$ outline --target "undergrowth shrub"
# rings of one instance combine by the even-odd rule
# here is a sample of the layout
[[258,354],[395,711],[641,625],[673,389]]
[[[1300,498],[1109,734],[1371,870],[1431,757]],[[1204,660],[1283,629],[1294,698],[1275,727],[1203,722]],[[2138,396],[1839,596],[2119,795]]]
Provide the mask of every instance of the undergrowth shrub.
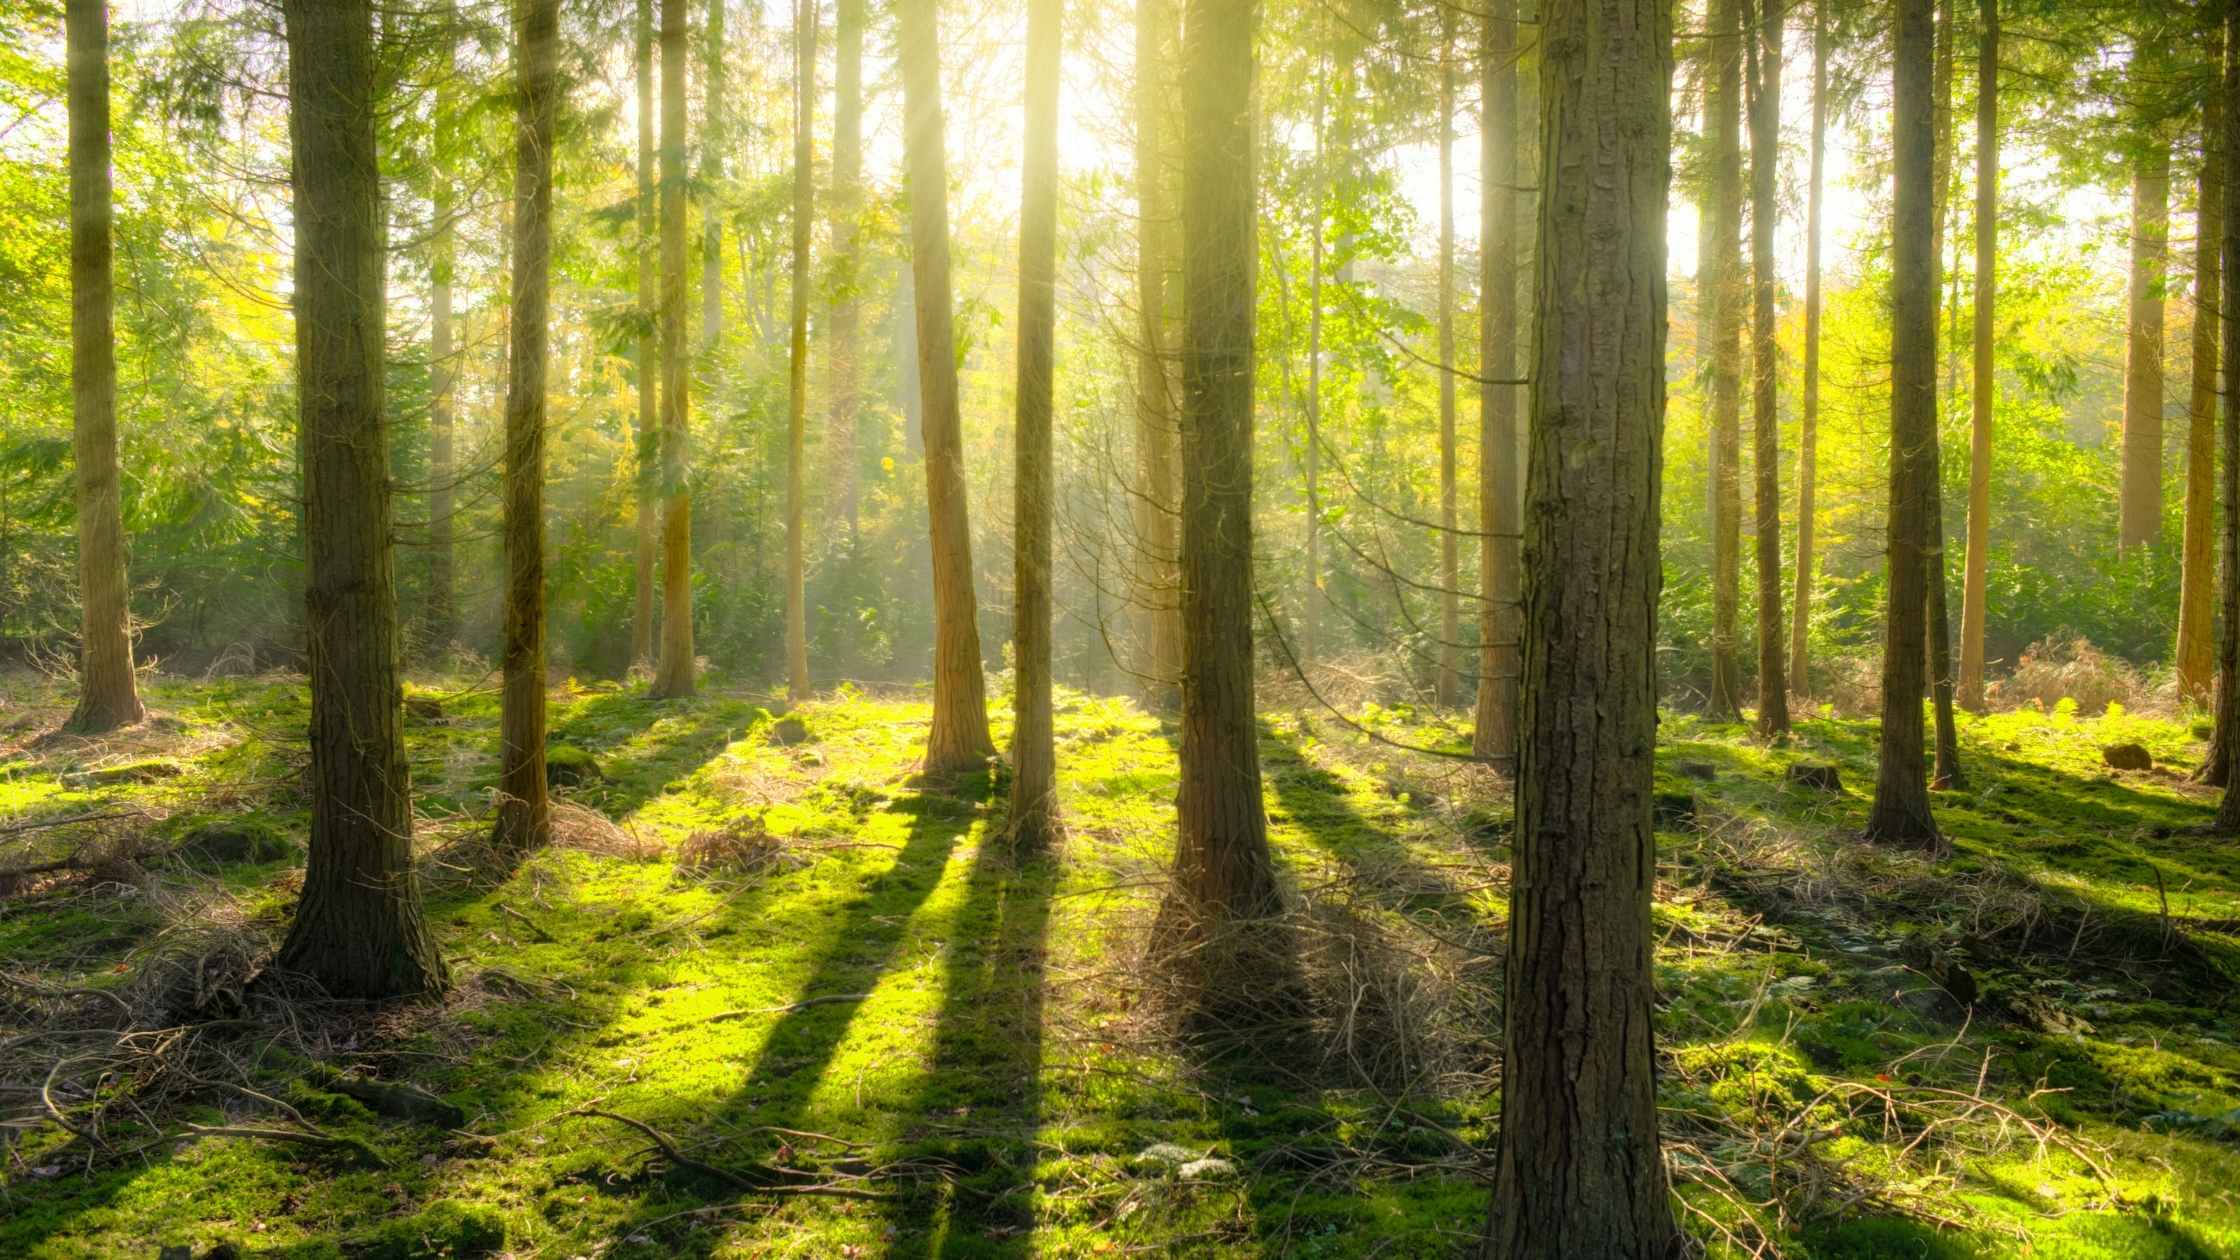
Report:
[[1993,703],[2007,708],[2034,704],[2050,711],[2065,698],[2073,701],[2081,713],[2101,713],[2112,703],[2133,711],[2154,707],[2156,698],[2133,665],[2103,652],[2080,636],[2057,636],[2039,641],[2024,651],[2013,673],[1990,688]]

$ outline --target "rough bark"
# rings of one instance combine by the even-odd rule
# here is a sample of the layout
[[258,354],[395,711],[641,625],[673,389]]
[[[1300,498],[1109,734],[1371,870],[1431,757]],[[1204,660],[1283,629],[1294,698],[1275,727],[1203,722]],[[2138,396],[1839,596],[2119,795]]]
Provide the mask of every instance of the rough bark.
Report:
[[663,603],[660,659],[650,693],[659,698],[689,697],[696,689],[691,578],[691,499],[687,480],[689,403],[686,303],[686,0],[661,0],[659,46],[661,55],[660,220],[660,264],[659,327],[662,388],[660,433],[662,490],[664,497],[662,535]]
[[859,232],[862,197],[862,73],[865,0],[835,0],[835,106],[828,213],[830,217],[832,298],[827,346],[832,398],[824,449],[827,515],[853,540],[859,524],[857,443],[861,371],[858,355],[861,322]]
[[1256,176],[1252,113],[1256,76],[1256,0],[1187,0],[1183,30],[1181,77],[1185,128],[1181,196],[1185,321],[1183,345],[1181,598],[1184,658],[1175,886],[1184,923],[1200,933],[1273,912],[1280,904],[1267,837],[1257,745],[1253,664],[1253,453]]
[[1760,0],[1755,7],[1756,38],[1751,42],[1751,121],[1753,422],[1758,695],[1757,732],[1766,738],[1790,729],[1782,634],[1782,569],[1779,506],[1779,364],[1774,237],[1777,219],[1783,5],[1780,0]]
[[1882,714],[1875,795],[1865,833],[1870,840],[1935,849],[1942,845],[1927,793],[1922,704],[1925,692],[1926,586],[1933,524],[1929,516],[1936,424],[1936,266],[1933,250],[1933,170],[1935,158],[1932,0],[1897,0],[1893,92],[1893,161],[1894,165],[1892,387],[1885,629],[1882,668]]
[[1519,655],[1519,489],[1517,395],[1516,387],[1494,383],[1516,377],[1517,311],[1517,93],[1515,0],[1493,0],[1483,32],[1482,62],[1481,178],[1480,375],[1488,382],[1481,387],[1478,496],[1481,539],[1480,663],[1472,751],[1506,768],[1514,766]]
[[1062,41],[1062,0],[1030,0],[1028,11],[1020,245],[1015,440],[1015,656],[1013,776],[1008,829],[1013,845],[1023,850],[1046,847],[1058,826],[1052,703],[1053,426],[1058,98]]
[[1666,340],[1665,226],[1670,168],[1671,8],[1660,0],[1583,0],[1543,9],[1541,209],[1524,569],[1524,640],[1515,843],[1507,954],[1502,1117],[1486,1255],[1497,1260],[1664,1260],[1681,1247],[1658,1144],[1654,1056],[1651,902],[1657,856],[1651,818],[1657,692],[1655,653]]
[[1800,695],[1810,695],[1809,637],[1814,578],[1822,304],[1822,274],[1821,259],[1827,113],[1827,40],[1824,5],[1817,0],[1814,4],[1812,113],[1807,200],[1805,303],[1797,485],[1797,535],[1790,633],[1789,685]]
[[657,370],[656,221],[653,70],[654,58],[653,0],[637,0],[635,59],[637,102],[636,312],[639,322],[635,348],[637,410],[635,460],[636,537],[631,666],[651,668],[654,661],[654,575],[658,544],[656,503],[660,474],[656,374]]
[[995,751],[987,723],[962,452],[946,198],[946,159],[935,0],[898,0],[898,52],[905,97],[905,156],[909,194],[917,337],[916,346],[928,487],[935,629],[932,718],[924,767],[929,774],[962,771],[982,765]]
[[1741,329],[1744,287],[1740,251],[1743,187],[1740,131],[1743,39],[1740,0],[1709,0],[1709,53],[1712,63],[1708,100],[1715,217],[1712,224],[1713,306],[1711,364],[1711,418],[1713,458],[1713,590],[1712,675],[1709,711],[1716,718],[1740,719],[1741,687],[1738,646],[1740,562],[1740,479]]
[[2133,173],[2127,352],[2123,414],[2124,423],[2118,546],[2125,548],[2154,543],[2160,533],[2162,498],[2164,286],[2166,282],[2169,151],[2165,143],[2153,139],[2137,158]]
[[93,734],[140,722],[145,715],[138,693],[130,633],[116,420],[110,114],[106,0],[70,0],[66,7],[67,97],[70,184],[74,443],[81,612],[80,696],[69,724],[74,731]]
[[493,842],[501,852],[521,853],[550,841],[551,813],[546,781],[545,602],[543,505],[552,201],[552,157],[557,95],[558,0],[528,0],[516,9],[516,138],[509,380],[505,414],[503,530],[507,581],[502,652],[501,764]]
[[[2217,225],[2221,219],[2224,194],[2221,154],[2214,140],[2221,130],[2221,103],[2212,92],[2204,107],[2204,156],[2197,177],[2196,251],[2193,300],[2192,355],[2180,607],[2175,659],[2180,698],[2187,704],[2208,704],[2214,685],[2214,579],[2215,455],[2219,365],[2218,348],[2221,277]],[[2210,64],[2221,65],[2223,54],[2221,34],[2209,33]]]
[[445,966],[423,917],[412,862],[411,789],[403,738],[387,435],[383,395],[384,264],[376,154],[372,9],[369,0],[286,0],[283,11],[288,49],[296,275],[321,279],[295,287],[299,409],[303,440],[312,817],[303,889],[275,967],[307,976],[335,997],[375,999],[438,991],[447,983]]
[[1958,698],[1964,706],[1980,712],[1985,706],[1985,654],[1990,483],[1996,385],[1993,351],[1995,334],[1999,140],[1998,121],[1998,75],[1999,21],[1997,0],[1981,0],[1978,79],[1973,358],[1969,491],[1964,565]]
[[812,133],[816,95],[817,4],[812,0],[799,0],[795,14],[794,147],[789,368],[789,410],[787,444],[785,636],[789,699],[799,702],[811,694],[806,620],[805,480],[808,379],[811,235],[813,207]]
[[1175,481],[1178,443],[1175,310],[1180,286],[1169,282],[1179,251],[1179,224],[1171,189],[1175,160],[1172,93],[1178,85],[1171,60],[1180,45],[1178,0],[1138,0],[1136,11],[1135,166],[1138,207],[1138,337],[1135,390],[1137,459],[1141,483],[1134,505],[1136,559],[1133,566],[1139,642],[1146,648],[1139,670],[1146,699],[1161,710],[1174,708],[1181,669],[1181,638],[1178,560],[1179,501]]
[[1461,702],[1460,650],[1461,638],[1458,491],[1457,402],[1455,381],[1453,151],[1455,92],[1453,8],[1441,7],[1441,35],[1439,171],[1440,202],[1440,253],[1438,263],[1438,337],[1439,341],[1441,530],[1440,537],[1441,629],[1436,694],[1442,709]]
[[[2215,820],[2217,830],[2226,834],[2240,833],[2240,796],[2230,786],[2240,782],[2240,406],[2235,405],[2234,381],[2227,379],[2221,433],[2221,481],[2223,510],[2220,535],[2221,566],[2219,654],[2216,730],[2220,737],[2212,746],[2213,781],[2226,787]],[[2222,158],[2227,171],[2240,171],[2240,4],[2226,9],[2224,34],[2226,52],[2222,80]],[[2240,277],[2240,197],[2227,197],[2223,206],[2221,271],[2226,275]],[[2221,324],[2222,358],[2226,365],[2240,364],[2240,320],[2226,319]]]

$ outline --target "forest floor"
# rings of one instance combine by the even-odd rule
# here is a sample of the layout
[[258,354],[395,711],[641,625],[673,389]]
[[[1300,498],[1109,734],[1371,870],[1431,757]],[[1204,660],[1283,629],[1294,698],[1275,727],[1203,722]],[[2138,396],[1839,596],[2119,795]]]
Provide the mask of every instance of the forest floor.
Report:
[[[1267,705],[1262,753],[1304,1002],[1287,1026],[1229,1042],[1177,1036],[1141,952],[1172,853],[1173,729],[1123,701],[1061,696],[1059,769],[1071,835],[1054,857],[1015,859],[1001,839],[1001,771],[936,783],[913,771],[928,712],[921,693],[843,693],[789,711],[761,692],[661,704],[612,685],[555,688],[553,738],[592,755],[600,776],[564,789],[559,844],[508,867],[483,852],[498,701],[487,680],[429,680],[412,690],[408,720],[429,913],[454,973],[445,1001],[363,1012],[246,981],[277,940],[301,876],[305,702],[299,680],[155,681],[152,723],[101,742],[52,737],[67,697],[33,678],[0,687],[0,871],[49,866],[0,880],[0,1256],[538,1256],[1462,1255],[1481,1220],[1497,1099],[1498,1010],[1509,818],[1501,786],[1476,767],[1366,738],[1457,748],[1463,734],[1423,713],[1370,706],[1347,719]],[[2240,843],[2192,834],[2216,798],[2182,778],[2203,753],[2188,725],[2063,708],[1963,721],[1968,788],[1937,798],[1956,851],[1940,863],[1859,844],[1873,757],[1872,725],[1818,717],[1772,748],[1737,727],[1669,716],[1660,746],[1659,1025],[1665,1146],[1689,1231],[1712,1255],[2182,1258],[2240,1253]],[[2157,768],[2110,772],[2102,744],[2142,742]],[[1834,763],[1840,791],[1789,782],[1800,762]]]

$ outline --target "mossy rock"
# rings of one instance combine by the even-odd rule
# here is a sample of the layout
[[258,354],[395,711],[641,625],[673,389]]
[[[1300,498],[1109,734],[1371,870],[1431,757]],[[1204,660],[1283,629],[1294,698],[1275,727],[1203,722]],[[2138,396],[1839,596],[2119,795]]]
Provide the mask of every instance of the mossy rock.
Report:
[[293,858],[298,850],[293,837],[276,823],[255,815],[235,817],[210,817],[190,827],[183,835],[178,851],[185,857],[223,864],[256,864]]
[[605,778],[604,771],[591,753],[579,747],[563,743],[555,743],[548,746],[546,752],[546,777],[549,785],[557,787],[569,787],[601,781]]
[[1814,791],[1839,794],[1843,791],[1840,768],[1832,763],[1799,762],[1788,766],[1785,773],[1786,781],[1792,786]]
[[345,1253],[357,1260],[430,1260],[497,1255],[506,1245],[504,1218],[493,1208],[440,1201],[411,1216],[389,1222],[344,1246]]
[[811,738],[811,733],[805,721],[796,716],[786,716],[780,718],[771,725],[769,737],[771,742],[783,746],[793,746],[808,742]]
[[2134,742],[2122,742],[2103,746],[2100,751],[2104,762],[2111,768],[2120,771],[2142,771],[2152,769],[2155,763],[2151,752],[2142,744]]
[[1655,793],[1653,807],[1654,826],[1659,830],[1684,831],[1695,829],[1697,822],[1697,802],[1693,793],[1660,791]]

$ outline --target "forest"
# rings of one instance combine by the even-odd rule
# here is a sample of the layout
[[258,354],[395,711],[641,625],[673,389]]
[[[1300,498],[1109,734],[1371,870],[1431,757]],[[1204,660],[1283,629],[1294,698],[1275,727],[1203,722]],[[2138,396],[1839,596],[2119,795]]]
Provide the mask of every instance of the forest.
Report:
[[2240,1256],[2240,406],[2224,275],[2240,275],[2239,0],[0,0],[0,1257],[348,1260],[719,1257],[1484,1257],[1488,1260],[2202,1260]]

